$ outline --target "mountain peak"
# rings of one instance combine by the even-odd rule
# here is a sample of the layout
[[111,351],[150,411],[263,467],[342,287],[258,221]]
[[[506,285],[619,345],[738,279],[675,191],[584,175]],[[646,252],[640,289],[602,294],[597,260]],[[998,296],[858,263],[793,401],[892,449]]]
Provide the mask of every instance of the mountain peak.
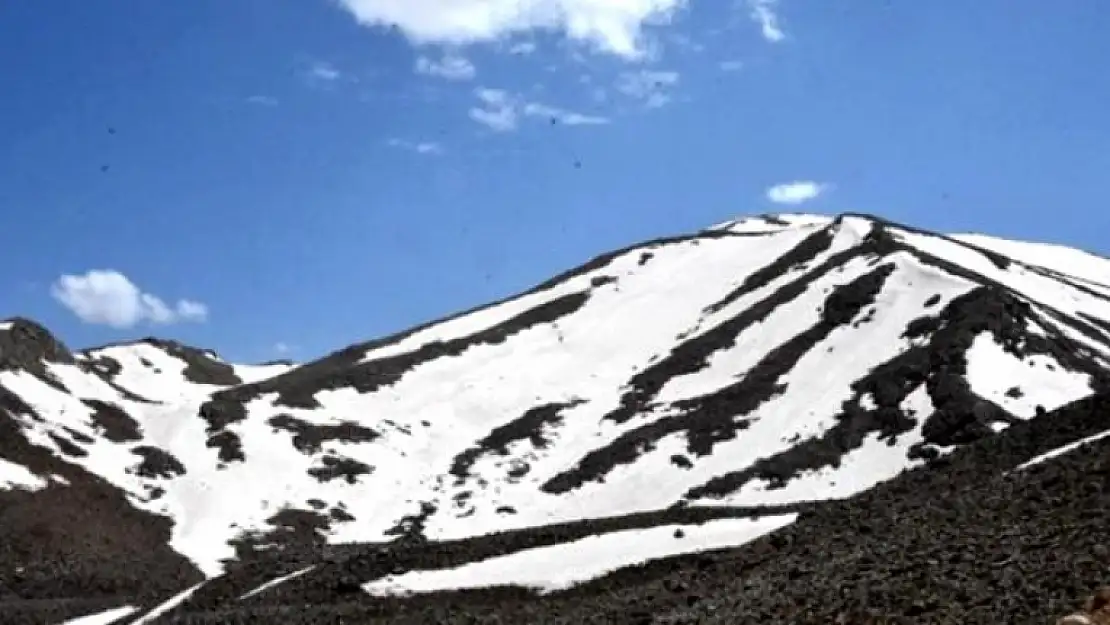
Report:
[[[374,595],[458,589],[490,584],[540,585],[588,581],[617,568],[626,571],[605,579],[633,579],[642,561],[665,557],[682,571],[683,555],[710,549],[747,549],[743,562],[790,561],[794,569],[764,568],[775,579],[809,578],[808,543],[836,549],[819,530],[855,546],[839,556],[851,561],[884,523],[907,523],[939,506],[965,506],[961,492],[991,493],[1009,483],[1037,484],[1025,464],[1083,462],[1063,451],[1064,461],[1037,458],[1061,449],[1096,445],[1107,423],[1097,417],[1110,386],[1110,287],[1099,281],[1099,259],[1069,265],[1032,244],[945,236],[854,212],[831,217],[789,214],[744,218],[698,233],[645,242],[599,256],[517,295],[297,365],[242,366],[174,341],[152,338],[83,351],[76,366],[41,357],[42,377],[0,371],[0,415],[1,457],[41,480],[57,473],[78,493],[96,483],[96,497],[114,502],[110,517],[131,519],[103,532],[117,545],[142,525],[150,563],[128,551],[127,564],[58,571],[54,562],[74,549],[72,542],[45,554],[20,534],[0,557],[0,581],[30,601],[68,594],[26,580],[64,580],[73,588],[115,588],[121,602],[149,615],[156,602],[196,585],[174,616],[203,612],[270,614],[279,605],[368,605],[385,619],[405,613],[405,600]],[[0,507],[22,527],[35,527],[46,496],[62,519],[82,518],[57,485],[5,496],[0,473]],[[1009,511],[983,521],[985,534],[1015,531]],[[506,599],[506,622],[547,622],[513,610],[521,601]],[[136,563],[176,573],[135,580]],[[1053,514],[1082,522],[1053,498],[1040,498]],[[329,621],[328,608],[305,612],[304,623]],[[892,553],[874,544],[872,564]],[[501,565],[521,553],[532,565]],[[20,566],[27,572],[14,582],[3,577]],[[50,531],[73,536],[68,520]],[[442,568],[421,578],[408,568]],[[769,612],[735,622],[768,622]]]

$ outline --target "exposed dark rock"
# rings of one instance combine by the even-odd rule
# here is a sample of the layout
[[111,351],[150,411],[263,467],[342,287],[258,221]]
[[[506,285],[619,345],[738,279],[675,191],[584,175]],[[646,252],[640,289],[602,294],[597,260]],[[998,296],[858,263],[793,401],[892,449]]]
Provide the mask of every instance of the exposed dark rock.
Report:
[[296,418],[286,414],[281,414],[271,418],[266,422],[272,427],[293,433],[293,446],[299,451],[306,454],[318,453],[324,443],[332,441],[339,441],[351,443],[371,442],[380,436],[376,431],[353,422],[346,421],[333,425],[316,425]]
[[68,439],[52,432],[48,432],[48,436],[55,444],[62,453],[68,456],[76,458],[88,457],[88,452],[84,449]]
[[186,474],[186,469],[182,463],[170,453],[155,447],[141,445],[132,449],[131,453],[142,458],[141,463],[134,468],[135,472],[142,477],[152,478],[156,477],[169,478]]
[[334,507],[329,510],[329,518],[335,522],[350,522],[356,520],[356,518],[344,509],[338,507]]
[[335,479],[342,478],[349,484],[355,484],[359,475],[367,475],[373,472],[373,467],[362,462],[346,457],[328,454],[320,458],[321,466],[309,468],[307,473],[321,482],[327,482]]
[[75,442],[83,444],[91,444],[95,443],[95,439],[67,426],[62,426],[63,431]]
[[3,322],[8,325],[6,330],[0,330],[0,370],[26,371],[45,383],[62,392],[69,393],[67,388],[47,370],[46,363],[75,364],[74,355],[45,328],[29,319],[21,318],[12,318]]
[[[545,435],[544,428],[554,428],[562,423],[561,411],[583,403],[580,400],[563,403],[550,403],[532,408],[519,418],[495,429],[473,446],[465,450],[456,456],[448,472],[457,478],[456,483],[460,484],[464,482],[473,466],[482,456],[492,454],[507,455],[509,446],[514,443],[527,440],[535,450],[546,448],[549,442]],[[527,467],[516,467],[518,476],[527,472]]]
[[3,321],[9,326],[4,330],[0,330],[0,369],[20,369],[40,374],[44,362],[74,364],[74,357],[67,347],[52,335],[47,329],[35,322],[25,318],[13,318]]
[[93,410],[92,419],[93,424],[104,438],[112,442],[121,443],[142,440],[142,435],[140,425],[117,405],[96,399],[82,399],[81,402]]
[[206,442],[207,448],[214,448],[218,449],[218,457],[221,462],[226,463],[246,460],[245,455],[242,449],[242,441],[236,433],[228,430],[225,430],[213,435],[210,435]]

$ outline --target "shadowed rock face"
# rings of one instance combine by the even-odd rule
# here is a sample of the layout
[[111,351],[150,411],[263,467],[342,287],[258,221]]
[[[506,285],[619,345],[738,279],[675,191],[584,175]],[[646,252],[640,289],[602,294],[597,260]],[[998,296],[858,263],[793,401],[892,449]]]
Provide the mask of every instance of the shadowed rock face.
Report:
[[[21,319],[0,333],[0,371],[29,372],[72,401],[47,414],[42,396],[16,393],[22,378],[0,378],[0,458],[42,479],[43,487],[0,489],[0,562],[0,622],[50,623],[130,603],[141,609],[121,625],[200,580],[198,568],[170,548],[174,519],[193,528],[204,506],[236,506],[225,569],[155,623],[829,623],[1047,623],[1072,610],[1104,580],[1110,515],[1110,436],[1031,468],[1014,469],[1039,454],[1110,429],[1110,321],[1057,308],[1065,298],[1039,300],[983,274],[992,268],[1048,276],[1052,273],[976,246],[962,245],[988,260],[975,270],[910,245],[905,227],[855,215],[818,224],[723,280],[690,306],[689,324],[649,337],[633,322],[656,313],[652,305],[620,308],[621,322],[602,326],[653,343],[595,393],[590,384],[570,384],[549,371],[594,378],[602,350],[568,368],[548,366],[571,353],[577,328],[598,325],[597,310],[644,285],[642,272],[667,272],[669,283],[721,278],[699,273],[706,248],[758,241],[795,227],[788,219],[762,217],[767,232],[714,231],[655,241],[599,257],[528,292],[541,295],[489,317],[455,315],[457,333],[425,326],[347,349],[250,385],[211,352],[152,337],[142,341],[185,363],[181,405],[171,389],[155,402],[113,384],[128,362],[85,351],[75,358],[42,327]],[[513,586],[402,597],[370,597],[362,584],[409,571],[448,568],[618,530],[797,513],[796,523],[739,547],[646,562],[548,596]],[[866,446],[899,447],[885,454],[913,469],[844,500],[774,499],[817,474],[857,480],[853,463]],[[827,383],[795,373],[815,362],[837,370],[841,357],[860,361],[824,404],[820,426],[786,432],[771,450],[761,432],[802,418],[809,405],[784,401]],[[1042,390],[1020,371],[1035,360],[1079,380],[1074,396],[1093,395],[1058,410],[1010,409]],[[984,338],[1021,367],[997,391],[972,384],[974,342]],[[581,510],[609,498],[676,487],[667,501],[584,519]],[[70,363],[102,383],[85,397],[78,377],[71,390],[50,374],[49,362]],[[900,347],[875,356],[869,339],[881,325]],[[487,365],[497,353],[528,375],[498,377]],[[1098,301],[1101,291],[1051,275],[1065,289]],[[707,498],[785,503],[699,507]],[[379,542],[334,543],[372,526]],[[414,416],[414,393],[445,409]],[[699,260],[669,273],[665,264],[684,254]],[[529,340],[550,335],[550,345],[528,352]],[[245,599],[243,595],[292,573],[293,577]],[[695,534],[688,528],[667,534],[680,542]],[[1087,604],[1082,616],[1095,619],[1102,605]],[[203,497],[237,479],[236,490]],[[674,392],[677,379],[701,381]],[[431,339],[403,342],[429,328]],[[754,488],[770,497],[743,500]],[[443,531],[457,521],[468,533]],[[121,474],[89,472],[117,466]]]

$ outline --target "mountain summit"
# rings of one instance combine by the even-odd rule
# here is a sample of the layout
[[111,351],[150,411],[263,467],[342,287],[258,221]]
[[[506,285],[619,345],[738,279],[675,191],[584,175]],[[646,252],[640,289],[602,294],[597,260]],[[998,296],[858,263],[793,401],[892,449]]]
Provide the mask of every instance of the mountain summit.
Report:
[[[1080,572],[1106,564],[1106,554],[1082,558],[1083,550],[1108,538],[1093,519],[1109,509],[1105,435],[1110,432],[1110,260],[1072,249],[972,235],[941,235],[863,215],[772,215],[747,218],[605,254],[514,297],[300,364],[235,365],[208,351],[154,338],[75,352],[26,318],[0,322],[0,610],[3,623],[52,623],[99,612],[102,623],[361,622],[670,623],[1032,623],[1073,605],[1100,580],[1036,581],[1032,564]],[[981,597],[1016,591],[1019,577],[1042,594],[1021,605]],[[940,582],[924,582],[928,574],[898,563],[927,561]],[[976,567],[1010,581],[959,576]],[[1062,547],[1048,519],[1074,542]]]

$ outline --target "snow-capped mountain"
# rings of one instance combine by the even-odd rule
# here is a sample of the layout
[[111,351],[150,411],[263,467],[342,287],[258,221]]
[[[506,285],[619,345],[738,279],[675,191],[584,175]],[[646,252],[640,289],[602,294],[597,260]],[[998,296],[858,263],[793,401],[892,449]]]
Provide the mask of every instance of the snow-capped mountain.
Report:
[[[851,213],[834,218],[809,215],[764,216],[720,224],[695,234],[652,241],[598,257],[520,295],[386,338],[352,346],[310,363],[245,366],[226,363],[214,353],[155,338],[72,353],[42,328],[23,318],[0,323],[0,534],[19,537],[0,547],[0,611],[31,619],[68,617],[111,609],[104,623],[154,622],[193,607],[257,600],[277,585],[301,584],[297,602],[309,604],[315,588],[354,585],[362,602],[387,601],[390,594],[513,584],[559,590],[646,560],[749,543],[812,514],[826,501],[843,500],[1098,391],[1110,389],[1110,260],[1066,248],[971,235],[944,236]],[[475,558],[450,555],[452,547],[490,533],[518,543],[513,563],[495,550]],[[337,572],[333,564],[368,544],[393,545],[358,572]]]

